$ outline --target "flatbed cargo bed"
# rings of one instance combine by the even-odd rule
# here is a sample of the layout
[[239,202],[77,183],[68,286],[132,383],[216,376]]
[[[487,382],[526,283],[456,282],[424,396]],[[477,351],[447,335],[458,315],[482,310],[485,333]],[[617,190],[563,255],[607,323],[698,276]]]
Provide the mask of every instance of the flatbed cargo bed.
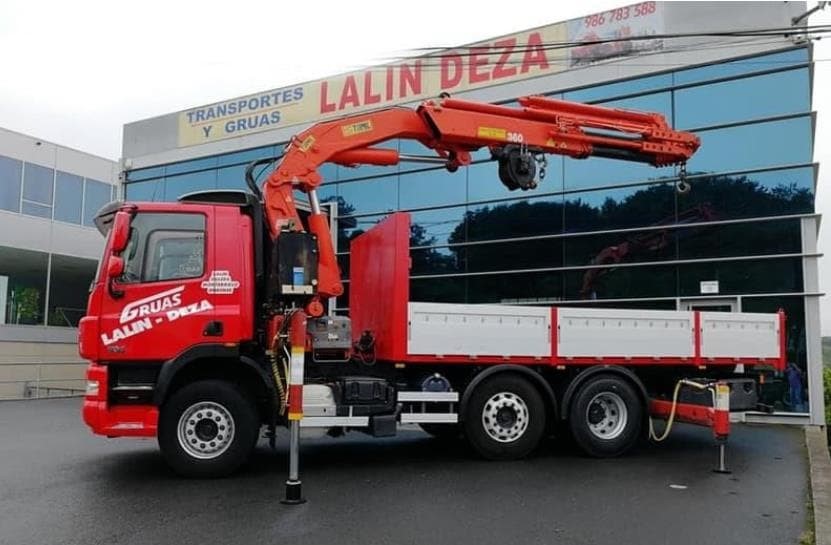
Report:
[[370,330],[376,339],[376,358],[382,361],[417,363],[520,363],[558,366],[608,364],[639,365],[689,365],[693,366],[762,364],[785,369],[785,316],[783,312],[773,314],[592,308],[562,306],[556,307],[409,302],[409,215],[397,212],[353,241],[351,253],[350,308],[355,336]]

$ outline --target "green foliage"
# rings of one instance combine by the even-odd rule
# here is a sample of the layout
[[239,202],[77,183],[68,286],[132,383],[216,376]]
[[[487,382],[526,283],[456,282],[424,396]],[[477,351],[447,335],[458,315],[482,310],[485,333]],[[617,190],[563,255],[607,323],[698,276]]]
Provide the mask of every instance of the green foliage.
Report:
[[[831,337],[822,337],[822,344],[823,374],[824,397],[825,403],[825,421],[827,425],[831,426]],[[831,443],[831,432],[829,432],[829,443]]]
[[16,286],[12,290],[12,299],[14,306],[14,322],[19,324],[24,323],[32,324],[37,323],[40,308],[39,307],[40,291],[33,287]]
[[831,337],[822,337],[822,360],[826,366],[831,366]]
[[831,366],[826,364],[823,368],[824,397],[825,401],[825,418],[826,424],[831,424]]

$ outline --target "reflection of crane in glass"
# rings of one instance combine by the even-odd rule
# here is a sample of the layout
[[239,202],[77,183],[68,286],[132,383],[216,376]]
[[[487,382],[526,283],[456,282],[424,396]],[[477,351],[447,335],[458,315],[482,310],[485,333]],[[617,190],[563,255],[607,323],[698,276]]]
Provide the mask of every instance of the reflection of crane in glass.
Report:
[[631,40],[632,32],[628,26],[625,27],[605,36],[601,36],[594,32],[591,32],[584,36],[581,41],[589,43],[587,45],[577,46],[572,49],[571,58],[571,62],[572,66],[577,65],[586,64],[614,57],[626,56],[634,53],[633,42]]
[[[671,240],[669,228],[633,235],[621,243],[604,248],[588,263],[594,266],[603,265],[607,266],[588,269],[584,275],[580,295],[582,299],[596,299],[595,286],[599,279],[615,269],[614,265],[641,254],[657,252],[667,247]],[[678,217],[670,216],[652,225],[655,226],[664,225],[671,226],[706,221],[712,221],[715,217],[715,213],[709,203],[703,203],[678,213]],[[685,236],[690,236],[698,231],[694,229],[683,231]]]

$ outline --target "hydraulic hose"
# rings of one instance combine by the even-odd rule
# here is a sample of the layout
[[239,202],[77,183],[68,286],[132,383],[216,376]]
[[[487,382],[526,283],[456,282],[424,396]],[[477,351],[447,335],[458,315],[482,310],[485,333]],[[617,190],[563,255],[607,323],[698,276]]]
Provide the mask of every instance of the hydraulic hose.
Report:
[[[666,423],[666,426],[662,434],[658,436],[654,428],[652,416],[649,417],[649,438],[656,442],[662,442],[668,437],[673,425],[676,413],[679,392],[682,385],[687,385],[702,390],[708,389],[712,391],[710,386],[686,379],[681,379],[676,384],[672,398],[672,404],[669,416]],[[715,396],[714,398],[714,407],[715,405]],[[715,394],[713,391],[713,397]]]
[[[278,396],[279,410],[279,415],[284,416],[287,408],[288,394],[286,383],[288,375],[288,362],[290,358],[290,354],[284,340],[288,326],[295,311],[290,311],[286,315],[280,328],[275,335],[272,341],[270,348],[266,353],[270,366]],[[282,369],[282,373],[280,367],[280,361],[283,362]]]
[[260,200],[262,200],[263,196],[261,191],[253,174],[253,170],[260,165],[269,165],[281,159],[284,154],[280,154],[276,156],[259,159],[252,162],[246,167],[245,176],[246,184],[253,194]]
[[280,416],[284,416],[287,404],[287,392],[283,377],[279,368],[278,358],[274,351],[272,350],[268,352],[268,357],[278,395],[278,399],[279,407],[278,411]]

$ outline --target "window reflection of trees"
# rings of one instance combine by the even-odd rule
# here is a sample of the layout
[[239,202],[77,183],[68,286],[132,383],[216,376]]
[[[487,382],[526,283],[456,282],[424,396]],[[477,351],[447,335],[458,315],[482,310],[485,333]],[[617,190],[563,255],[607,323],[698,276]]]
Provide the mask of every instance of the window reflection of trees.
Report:
[[[660,226],[812,212],[814,194],[806,185],[806,169],[743,175],[691,174],[692,192],[680,196],[671,182],[593,192],[585,192],[469,207],[459,222],[442,230],[450,234],[439,239],[430,232],[432,223],[413,221],[410,240],[414,276],[474,273],[482,275],[452,281],[429,277],[418,281],[418,290],[439,301],[445,295],[448,301],[499,300],[517,298],[542,290],[546,296],[573,299],[584,297],[642,297],[679,295],[684,264],[676,275],[674,267],[616,268],[616,264],[800,252],[799,228],[797,220],[655,229]],[[355,207],[339,196],[338,248],[345,253],[350,240],[382,219],[384,215],[354,216]],[[610,264],[599,272],[587,292],[586,270],[516,274],[483,274],[526,269],[545,269]],[[733,279],[751,294],[753,279],[729,272],[741,270],[741,262],[707,268]],[[620,259],[607,259],[611,248],[622,248]],[[775,287],[776,282],[758,280],[758,289]],[[617,229],[637,229],[620,233],[590,233]],[[783,292],[795,286],[794,282],[782,280]],[[542,237],[530,240],[498,241],[524,237]],[[695,272],[690,267],[686,275],[688,283]],[[764,270],[766,265],[761,262],[753,270]],[[427,286],[436,285],[434,294]]]

